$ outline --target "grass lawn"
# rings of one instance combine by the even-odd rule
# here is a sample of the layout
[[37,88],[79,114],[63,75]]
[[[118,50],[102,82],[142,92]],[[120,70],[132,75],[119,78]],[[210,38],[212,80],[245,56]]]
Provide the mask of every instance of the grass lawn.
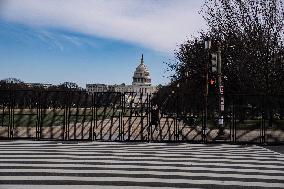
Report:
[[[121,109],[114,109],[111,107],[107,107],[105,108],[97,108],[95,111],[90,108],[71,108],[67,110],[65,109],[42,109],[41,111],[36,109],[14,109],[13,114],[13,120],[14,126],[19,127],[19,126],[28,127],[34,127],[40,123],[37,122],[41,121],[43,127],[50,126],[57,126],[64,125],[64,122],[67,121],[70,123],[77,123],[90,122],[94,119],[100,120],[104,119],[108,119],[113,116],[115,117],[119,116],[122,111]],[[6,108],[4,111],[0,109],[0,125],[9,125],[9,112]],[[125,116],[130,116],[131,112],[128,108],[124,113]],[[93,115],[94,112],[97,115]],[[132,112],[134,115],[134,110]]]

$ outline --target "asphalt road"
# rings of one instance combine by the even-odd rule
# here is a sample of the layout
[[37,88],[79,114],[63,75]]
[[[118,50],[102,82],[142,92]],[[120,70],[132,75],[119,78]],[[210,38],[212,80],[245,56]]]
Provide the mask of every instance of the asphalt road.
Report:
[[221,144],[195,144],[177,143],[173,144],[163,143],[127,143],[105,142],[59,142],[37,141],[1,141],[0,146],[0,189],[33,189],[50,188],[70,189],[77,188],[82,189],[87,188],[108,188],[112,189],[119,188],[132,189],[153,188],[157,189],[164,188],[255,188],[284,188],[284,155],[270,150],[276,149],[277,150],[282,147],[265,147],[253,145],[248,146]]
[[265,148],[271,150],[275,152],[282,153],[280,154],[284,155],[284,145],[275,145],[273,146],[262,146]]

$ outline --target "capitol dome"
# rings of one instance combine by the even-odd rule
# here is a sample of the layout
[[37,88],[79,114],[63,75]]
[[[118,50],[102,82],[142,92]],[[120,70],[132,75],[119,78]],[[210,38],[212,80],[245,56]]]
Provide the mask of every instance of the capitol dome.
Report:
[[149,86],[151,85],[151,81],[150,74],[147,67],[144,63],[143,57],[143,53],[142,56],[141,61],[140,63],[136,69],[134,73],[132,85],[138,85]]

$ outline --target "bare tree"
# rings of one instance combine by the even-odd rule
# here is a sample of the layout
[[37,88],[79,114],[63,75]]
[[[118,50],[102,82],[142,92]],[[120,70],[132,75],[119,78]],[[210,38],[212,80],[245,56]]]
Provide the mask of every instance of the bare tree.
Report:
[[266,94],[278,94],[284,91],[284,67],[283,56],[284,50],[283,46],[284,22],[284,8],[281,0],[207,0],[203,8],[202,12],[209,27],[209,32],[214,41],[220,43],[223,51],[224,72],[228,79],[225,84],[232,92]]

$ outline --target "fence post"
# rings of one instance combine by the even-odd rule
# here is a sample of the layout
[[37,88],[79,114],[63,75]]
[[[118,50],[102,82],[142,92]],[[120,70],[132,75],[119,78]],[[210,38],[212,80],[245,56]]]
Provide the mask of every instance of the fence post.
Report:
[[264,95],[261,95],[261,108],[262,112],[261,121],[261,141],[259,142],[264,143],[265,143],[265,131],[266,125],[265,121],[266,123],[265,118],[265,107],[266,109],[265,104],[265,100],[263,100],[267,98],[264,98]]
[[41,107],[40,102],[41,94],[41,90],[38,91],[36,106],[37,114],[36,132],[36,139],[38,139],[39,141],[40,137],[40,125],[41,121],[40,117],[41,119],[40,113],[40,109]]

